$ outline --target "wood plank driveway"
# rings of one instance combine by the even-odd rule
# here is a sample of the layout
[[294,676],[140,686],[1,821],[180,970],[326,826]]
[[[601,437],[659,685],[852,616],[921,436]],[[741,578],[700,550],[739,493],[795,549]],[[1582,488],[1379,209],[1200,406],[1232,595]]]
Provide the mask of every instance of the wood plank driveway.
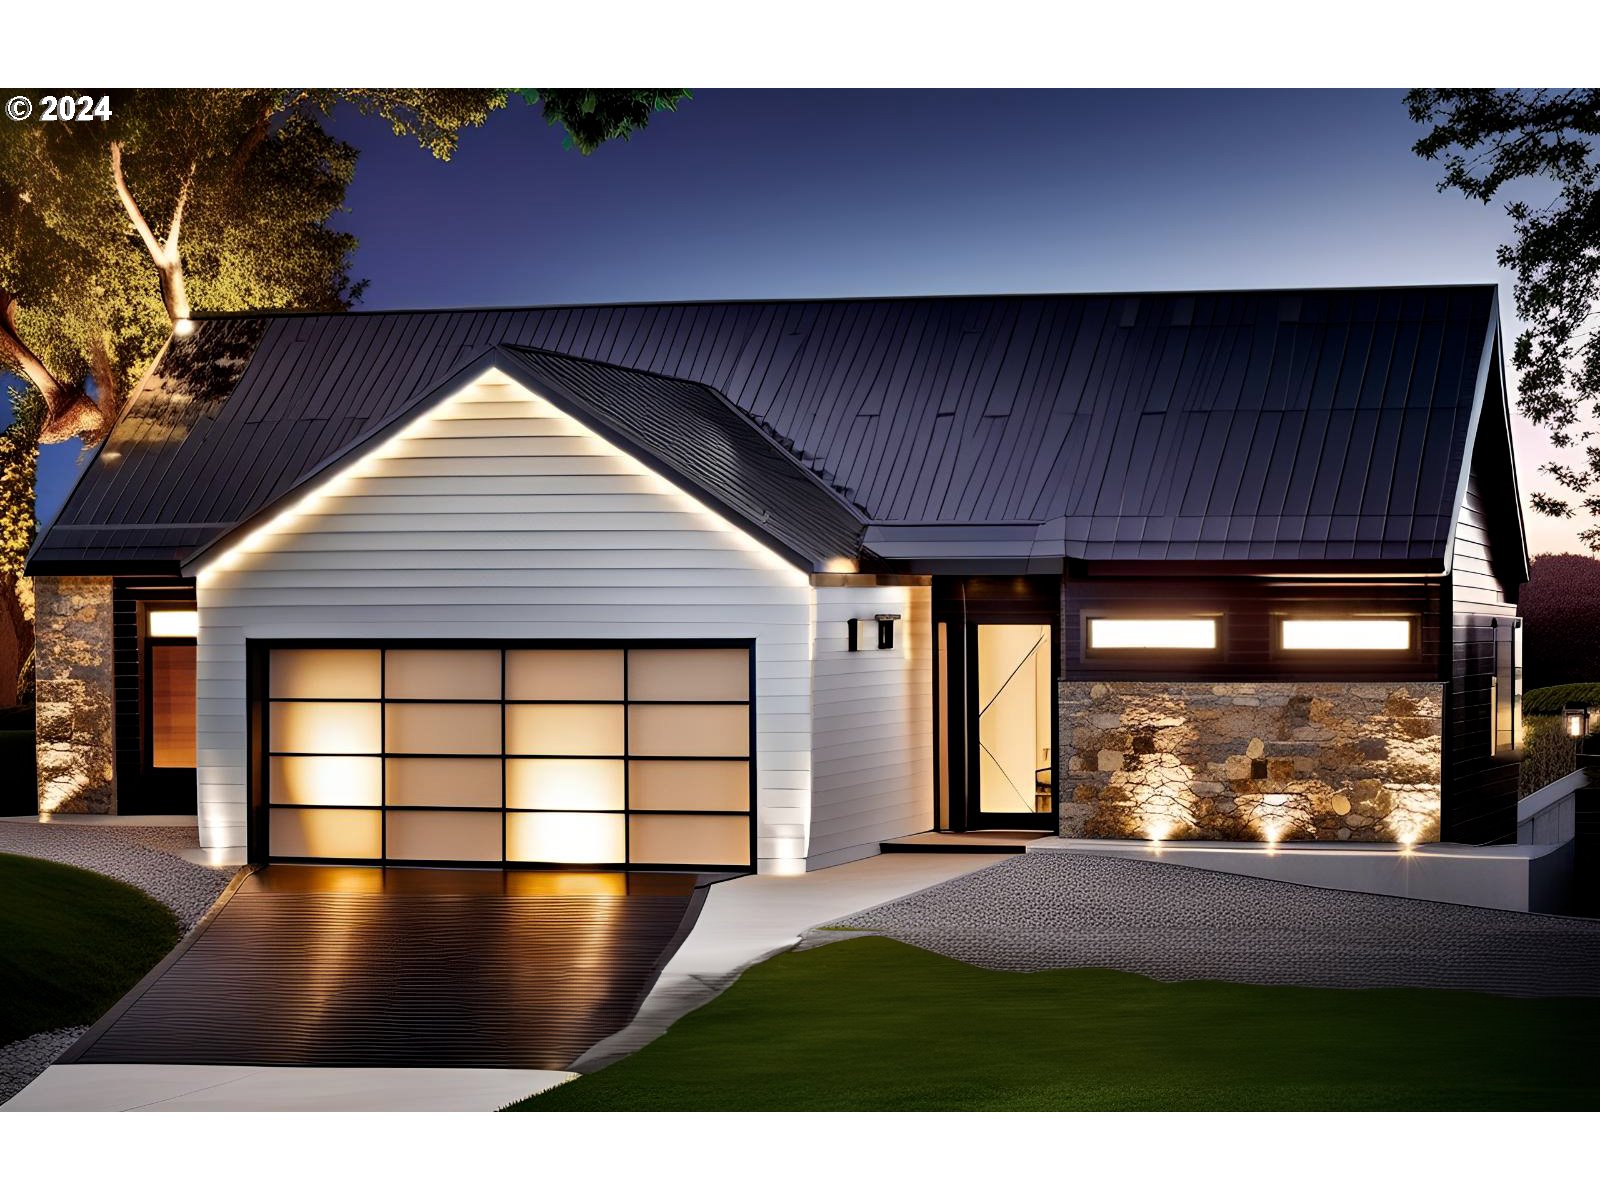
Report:
[[563,1069],[599,1040],[627,1024],[697,915],[707,884],[725,876],[271,865],[246,877],[191,937],[71,1049],[61,1062],[347,1066],[437,1066]]

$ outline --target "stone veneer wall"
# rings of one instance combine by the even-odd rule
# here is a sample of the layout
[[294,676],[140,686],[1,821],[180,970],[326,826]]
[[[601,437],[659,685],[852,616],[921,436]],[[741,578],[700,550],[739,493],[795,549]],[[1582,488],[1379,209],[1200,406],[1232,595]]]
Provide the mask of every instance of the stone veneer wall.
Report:
[[1443,683],[1155,683],[1071,681],[1059,684],[1061,754],[1067,768],[1059,778],[1061,835],[1078,837],[1267,840],[1437,841],[1439,832]]
[[36,722],[40,812],[108,813],[115,812],[112,579],[103,577],[41,577],[36,580]]

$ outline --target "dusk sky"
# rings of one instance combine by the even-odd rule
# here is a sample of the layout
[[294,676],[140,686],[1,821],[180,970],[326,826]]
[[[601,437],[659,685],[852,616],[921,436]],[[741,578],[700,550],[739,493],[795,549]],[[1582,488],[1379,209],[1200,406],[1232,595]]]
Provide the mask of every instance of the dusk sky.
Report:
[[[361,238],[355,274],[370,280],[362,308],[524,305],[589,301],[995,292],[1166,289],[1500,281],[1504,317],[1514,331],[1508,276],[1495,265],[1495,248],[1511,231],[1502,209],[1435,192],[1439,169],[1410,153],[1417,134],[1397,92],[784,92],[704,91],[633,139],[581,158],[520,101],[465,138],[454,161],[441,164],[375,122],[340,119],[335,130],[362,150],[345,224]],[[41,466],[39,511],[46,519],[58,509],[78,469],[76,448],[50,447]],[[1523,497],[1540,486],[1547,441],[1517,418]],[[1529,515],[1532,551],[1578,550],[1577,525]]]

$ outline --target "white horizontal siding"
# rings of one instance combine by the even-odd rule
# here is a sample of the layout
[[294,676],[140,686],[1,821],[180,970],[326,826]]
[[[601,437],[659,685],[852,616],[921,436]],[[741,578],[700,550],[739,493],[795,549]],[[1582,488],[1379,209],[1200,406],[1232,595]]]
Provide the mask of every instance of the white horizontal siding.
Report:
[[[812,811],[808,864],[816,868],[874,853],[880,840],[927,830],[933,823],[931,598],[926,586],[818,588],[812,670]],[[894,650],[877,651],[874,613],[899,613]],[[848,619],[862,617],[860,651],[848,651]]]
[[521,639],[750,638],[756,641],[757,854],[763,869],[793,869],[806,855],[812,801],[811,654],[813,591],[806,577],[725,521],[543,400],[492,372],[371,452],[303,503],[206,567],[199,576],[198,775],[202,841],[209,846],[243,844],[246,812],[245,648],[247,640],[475,638],[493,642]]

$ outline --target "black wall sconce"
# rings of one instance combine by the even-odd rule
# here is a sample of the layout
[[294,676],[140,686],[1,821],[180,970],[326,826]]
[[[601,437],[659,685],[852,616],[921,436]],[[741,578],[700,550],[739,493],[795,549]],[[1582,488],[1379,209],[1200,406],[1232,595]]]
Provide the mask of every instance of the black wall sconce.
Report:
[[[901,614],[876,614],[871,620],[876,621],[877,633],[876,648],[880,650],[892,649],[894,645],[894,623],[900,619]],[[850,618],[848,622],[848,650],[854,652],[860,649],[860,626],[866,618]]]

